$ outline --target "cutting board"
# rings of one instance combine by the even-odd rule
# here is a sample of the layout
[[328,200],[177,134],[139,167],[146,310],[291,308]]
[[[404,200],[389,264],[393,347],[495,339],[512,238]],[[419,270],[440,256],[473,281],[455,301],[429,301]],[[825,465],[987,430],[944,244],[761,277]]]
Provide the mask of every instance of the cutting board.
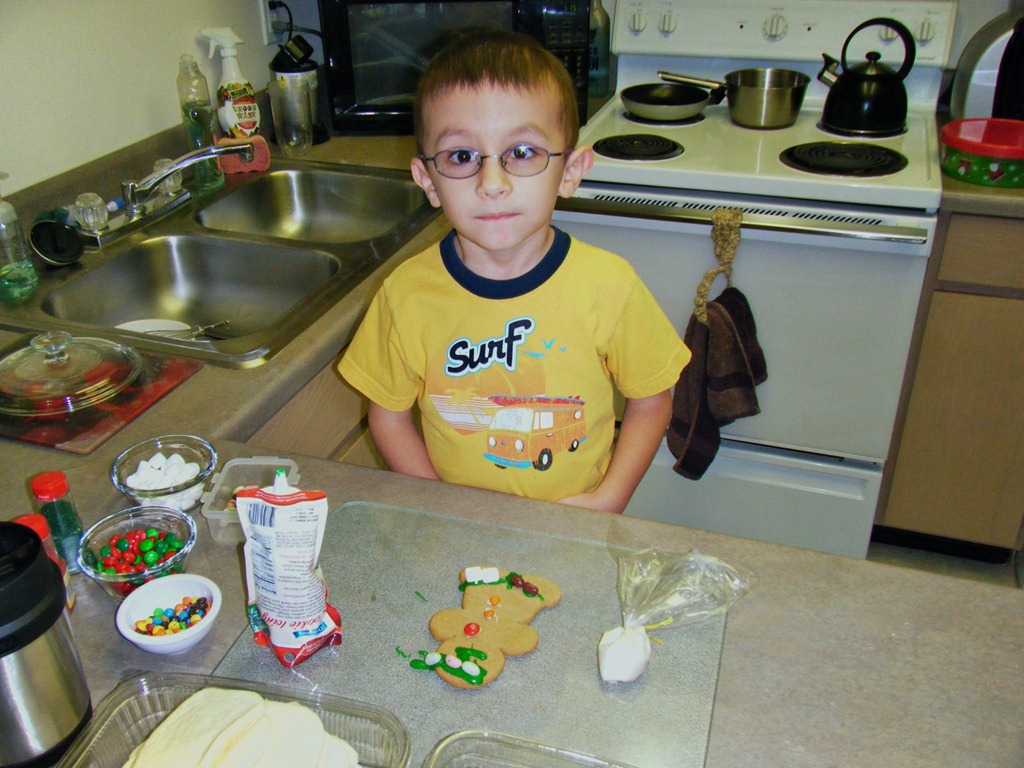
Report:
[[37,417],[18,417],[0,414],[0,436],[40,445],[78,454],[88,454],[200,369],[204,363],[195,360],[142,353],[143,369],[137,380],[109,400],[85,409],[64,415]]
[[[344,637],[342,645],[324,649],[292,671],[282,667],[268,649],[256,646],[245,629],[214,672],[218,675],[334,693],[381,706],[397,715],[411,733],[412,768],[418,768],[437,740],[464,728],[492,730],[642,768],[683,768],[703,766],[724,633],[725,617],[651,633],[657,638],[648,672],[634,683],[613,685],[600,680],[595,649],[602,633],[622,623],[616,589],[616,563],[606,544],[354,501],[334,509],[329,516],[320,559],[332,603],[341,611]],[[509,659],[501,676],[482,689],[453,689],[431,672],[412,670],[408,660],[437,647],[426,626],[435,611],[461,606],[458,572],[475,564],[546,576],[560,585],[564,597],[558,606],[540,612],[533,624],[540,634],[539,648],[532,654]]]

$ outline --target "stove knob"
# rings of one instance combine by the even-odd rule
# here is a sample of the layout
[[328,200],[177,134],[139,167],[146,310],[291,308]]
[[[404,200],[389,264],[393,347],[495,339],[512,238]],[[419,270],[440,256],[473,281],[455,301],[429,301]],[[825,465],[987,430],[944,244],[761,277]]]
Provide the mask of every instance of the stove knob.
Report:
[[935,37],[937,33],[936,25],[930,19],[926,19],[917,27],[917,40],[922,43],[926,43],[932,41]]
[[666,34],[670,34],[677,29],[677,17],[670,11],[665,13],[660,22],[659,27],[660,31]]
[[637,33],[644,31],[647,26],[647,19],[645,15],[642,11],[637,11],[630,17],[629,24],[630,29],[634,32]]
[[767,40],[772,42],[780,40],[785,37],[788,32],[788,20],[781,14],[775,13],[763,22],[762,31],[763,35]]

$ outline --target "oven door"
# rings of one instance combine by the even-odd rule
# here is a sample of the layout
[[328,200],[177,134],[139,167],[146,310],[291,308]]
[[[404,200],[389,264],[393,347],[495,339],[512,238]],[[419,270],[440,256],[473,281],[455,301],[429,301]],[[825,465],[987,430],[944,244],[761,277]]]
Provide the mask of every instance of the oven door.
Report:
[[[702,480],[690,481],[672,471],[675,460],[664,443],[625,514],[854,557],[866,554],[936,219],[929,213],[827,208],[810,203],[774,203],[737,197],[695,198],[615,185],[591,185],[557,211],[554,224],[580,239],[623,255],[636,269],[682,336],[693,309],[695,292],[705,273],[717,265],[710,236],[710,213],[719,206],[744,208],[744,222],[733,270],[733,285],[748,297],[767,362],[768,379],[756,389],[762,413],[724,427],[722,447]],[[727,284],[720,276],[708,296],[713,299]]]
[[[824,208],[807,204],[783,204],[770,208],[764,202],[703,196],[696,200],[656,193],[656,206],[644,191],[627,196],[617,186],[613,204],[578,196],[556,210],[554,224],[577,238],[620,254],[632,264],[682,336],[691,315],[696,290],[706,272],[717,266],[710,236],[710,214],[719,205],[746,208],[733,271],[733,283],[749,300],[768,365],[768,380],[756,389],[762,413],[727,426],[722,436],[790,449],[882,462],[887,454],[935,223],[934,215]],[[611,197],[606,187],[589,187],[583,194]],[[727,284],[720,276],[708,295],[713,299]],[[668,201],[698,208],[674,208]],[[646,205],[622,200],[647,200]]]

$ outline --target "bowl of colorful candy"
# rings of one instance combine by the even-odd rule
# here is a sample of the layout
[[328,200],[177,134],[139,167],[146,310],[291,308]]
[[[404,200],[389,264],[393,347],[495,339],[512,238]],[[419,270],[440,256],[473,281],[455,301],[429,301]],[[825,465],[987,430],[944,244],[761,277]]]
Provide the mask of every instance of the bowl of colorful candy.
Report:
[[100,520],[83,534],[78,560],[83,572],[103,587],[107,593],[119,601],[147,582],[184,571],[187,557],[196,541],[196,524],[188,514],[170,507],[140,506],[118,511]]
[[205,483],[217,465],[217,453],[211,444],[202,438],[189,435],[166,435],[147,440],[130,447],[117,456],[112,465],[110,478],[115,487],[135,504],[164,506],[187,510],[195,506],[203,494]]
[[176,574],[144,584],[126,597],[119,607],[116,616],[117,629],[122,636],[143,650],[157,654],[174,654],[181,653],[197,645],[209,632],[220,610],[221,592],[215,583],[206,577],[192,574]]

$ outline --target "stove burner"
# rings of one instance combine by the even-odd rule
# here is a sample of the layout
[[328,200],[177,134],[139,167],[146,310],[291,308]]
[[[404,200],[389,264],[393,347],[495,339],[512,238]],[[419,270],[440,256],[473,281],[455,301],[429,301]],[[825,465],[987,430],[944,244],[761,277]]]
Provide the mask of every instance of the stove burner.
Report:
[[641,117],[626,110],[622,115],[629,121],[643,125],[677,127],[681,127],[698,124],[705,119],[703,114],[698,114],[691,117],[679,120],[659,120]]
[[798,170],[825,175],[843,175],[863,177],[883,176],[895,173],[905,168],[908,162],[906,157],[899,153],[886,147],[869,143],[829,141],[801,144],[789,148],[780,153],[780,159],[785,165]]
[[684,149],[681,145],[670,139],[650,134],[623,134],[604,138],[597,141],[593,146],[594,151],[600,154],[613,159],[642,161],[651,160],[662,160],[675,157],[683,153]]
[[855,138],[885,138],[902,135],[908,131],[906,126],[894,130],[874,132],[867,131],[847,130],[828,126],[823,121],[819,121],[817,125],[818,129],[826,133],[841,136]]

